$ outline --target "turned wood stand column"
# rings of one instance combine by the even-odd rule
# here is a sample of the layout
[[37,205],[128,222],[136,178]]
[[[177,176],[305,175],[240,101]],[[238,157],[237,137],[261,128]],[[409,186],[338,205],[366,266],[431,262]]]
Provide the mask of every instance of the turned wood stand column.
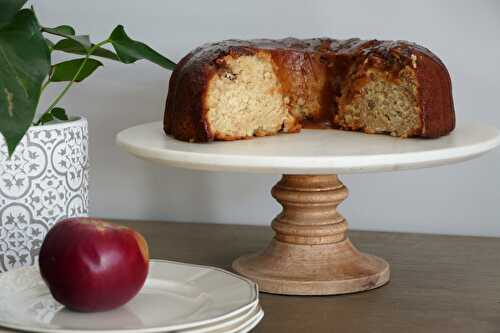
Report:
[[390,274],[388,263],[383,259],[359,252],[347,237],[347,223],[343,216],[338,213],[337,206],[348,196],[348,190],[340,181],[336,175],[283,175],[282,179],[272,188],[272,195],[283,207],[283,211],[272,221],[272,227],[276,233],[268,247],[261,252],[241,257],[233,261],[233,270],[257,282],[261,291],[279,294],[304,295],[322,295],[352,293],[376,288],[388,282]]

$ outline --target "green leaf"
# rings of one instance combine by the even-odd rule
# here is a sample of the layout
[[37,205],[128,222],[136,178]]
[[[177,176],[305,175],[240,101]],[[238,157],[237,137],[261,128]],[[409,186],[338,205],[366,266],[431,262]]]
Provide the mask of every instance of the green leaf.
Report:
[[35,125],[43,125],[49,122],[54,120],[54,117],[51,112],[46,112],[41,116],[39,120]]
[[[56,43],[53,49],[64,52],[74,54],[86,55],[87,52],[83,46],[79,43],[71,39],[63,39]],[[92,54],[92,55],[109,59],[114,60],[119,60],[118,56],[113,52],[101,47],[97,47]],[[91,47],[94,48],[96,44],[92,44]]]
[[15,148],[31,125],[39,99],[42,84],[50,69],[50,53],[44,38],[41,33],[39,25],[33,11],[29,9],[23,9],[17,13],[9,24],[0,29],[0,131],[3,135],[7,144],[9,155],[13,153]]
[[66,113],[65,109],[58,107],[54,107],[51,112],[54,118],[59,119],[57,120],[61,120],[65,121],[70,119],[69,118]]
[[43,125],[56,119],[64,121],[69,120],[69,119],[66,113],[65,109],[58,107],[54,107],[53,109],[44,113],[34,125],[38,126],[39,125]]
[[60,33],[58,34],[67,35],[75,35],[76,33],[74,28],[68,25],[62,25],[54,28],[50,28],[54,31]]
[[16,14],[23,6],[26,2],[26,0],[0,0],[0,28],[4,26],[9,23],[13,19]]
[[127,64],[142,59],[148,60],[164,68],[171,70],[175,69],[175,63],[160,54],[145,44],[131,39],[127,36],[122,25],[118,25],[112,32],[111,36],[109,38],[118,56],[122,62]]
[[100,61],[90,58],[85,61],[85,58],[81,58],[79,59],[75,59],[59,63],[52,66],[52,70],[50,78],[50,82],[54,82],[71,81],[80,82],[86,78],[90,75],[99,67],[104,65]]
[[90,49],[92,45],[92,44],[88,35],[81,35],[75,36],[75,31],[72,27],[65,25],[62,26],[60,26],[53,28],[42,27],[42,31],[51,34],[73,40],[78,43],[86,50]]

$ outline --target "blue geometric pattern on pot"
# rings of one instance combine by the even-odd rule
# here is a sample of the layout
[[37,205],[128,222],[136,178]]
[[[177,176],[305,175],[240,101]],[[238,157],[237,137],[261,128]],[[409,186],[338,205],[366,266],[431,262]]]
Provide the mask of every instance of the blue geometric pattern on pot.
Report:
[[10,160],[7,157],[7,146],[0,135],[0,273],[11,268],[33,264],[38,253],[40,244],[49,229],[58,221],[67,217],[88,215],[88,185],[89,179],[88,136],[86,119],[53,126],[44,126],[32,127],[23,139]]

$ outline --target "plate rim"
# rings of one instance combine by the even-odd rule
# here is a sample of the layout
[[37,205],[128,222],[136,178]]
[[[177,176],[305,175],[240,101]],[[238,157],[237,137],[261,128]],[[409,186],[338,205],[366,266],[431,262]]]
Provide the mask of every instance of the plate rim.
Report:
[[[182,266],[188,266],[213,270],[226,274],[239,279],[251,286],[254,292],[252,299],[249,303],[215,318],[192,322],[188,324],[180,324],[168,326],[160,326],[147,328],[131,329],[82,329],[47,328],[25,325],[10,324],[0,319],[0,327],[28,332],[51,333],[146,333],[171,332],[179,330],[183,330],[224,320],[232,315],[236,315],[254,307],[259,304],[259,292],[258,285],[249,279],[219,267],[197,264],[188,263],[164,259],[150,259],[150,263],[163,264],[170,264]],[[1,274],[8,274],[18,270],[15,269]],[[36,264],[27,267],[33,267],[37,268],[37,262]]]
[[256,315],[253,319],[254,320],[249,321],[248,325],[239,328],[241,333],[249,332],[250,331],[258,325],[264,317],[265,315],[264,311],[261,309]]
[[[263,316],[264,312],[260,304],[256,304],[253,308],[249,309],[245,314],[246,317],[241,316],[236,318],[233,322],[228,325],[230,325],[229,330],[233,326],[238,325],[237,328],[240,328],[240,326],[244,326],[243,328],[247,327],[257,319],[261,315]],[[223,329],[227,329],[227,325],[225,325],[221,327],[212,327],[210,326],[205,328],[200,331],[199,328],[195,327],[190,329],[180,331],[183,333],[204,333],[206,332],[211,333],[214,329],[218,330]]]

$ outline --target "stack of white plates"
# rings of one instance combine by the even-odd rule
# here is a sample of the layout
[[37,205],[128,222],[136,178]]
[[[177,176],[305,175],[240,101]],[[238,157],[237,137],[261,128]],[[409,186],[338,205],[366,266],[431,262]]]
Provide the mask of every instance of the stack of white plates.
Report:
[[78,313],[69,311],[54,300],[41,278],[37,267],[26,267],[0,274],[0,326],[24,331],[57,333],[94,332],[114,332],[141,333],[164,332],[189,333],[219,333],[248,332],[257,325],[264,315],[259,303],[257,286],[251,281],[221,269],[152,259],[148,277],[141,292],[127,304],[112,311],[96,313]]

